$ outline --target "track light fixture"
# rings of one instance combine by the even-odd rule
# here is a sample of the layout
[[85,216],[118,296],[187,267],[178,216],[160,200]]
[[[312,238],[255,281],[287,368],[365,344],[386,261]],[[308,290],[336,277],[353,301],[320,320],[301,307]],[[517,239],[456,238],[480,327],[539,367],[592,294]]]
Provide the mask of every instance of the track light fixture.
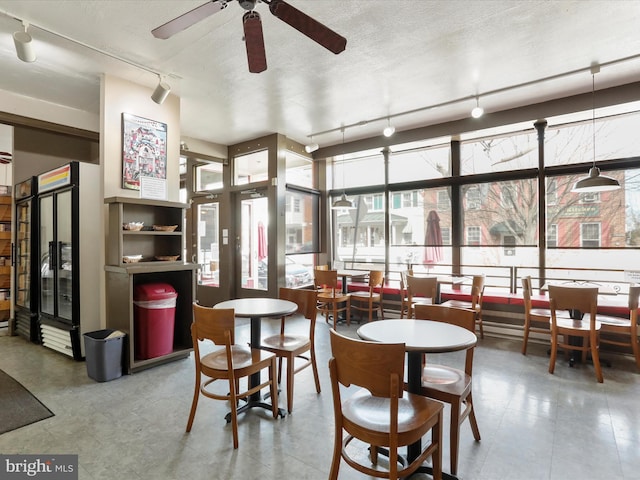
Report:
[[587,193],[609,191],[616,190],[620,188],[618,180],[604,175],[600,175],[600,170],[596,165],[595,138],[596,127],[595,126],[595,74],[600,72],[600,68],[598,64],[592,64],[591,68],[592,80],[592,100],[593,106],[592,113],[593,151],[593,164],[589,171],[589,175],[581,180],[577,181],[571,191],[575,193]]
[[23,31],[18,31],[13,34],[13,38],[17,56],[21,61],[30,63],[35,61],[37,57],[34,49],[31,35],[27,31],[30,24],[24,21],[22,22],[24,29]]
[[481,117],[484,113],[484,109],[479,105],[479,98],[480,97],[476,96],[476,106],[472,109],[471,114],[472,117],[477,119]]
[[386,137],[391,137],[395,132],[395,127],[390,124],[390,120],[388,117],[387,122],[387,126],[385,127],[383,131],[383,135]]
[[[317,143],[313,143],[313,142],[305,146],[305,150],[307,153],[311,153],[314,152],[319,149],[319,144]],[[312,142],[313,140],[313,136],[311,136],[310,138]]]
[[171,90],[171,86],[167,83],[163,81],[161,76],[159,74],[159,82],[152,94],[151,99],[156,103],[160,105],[165,101]]

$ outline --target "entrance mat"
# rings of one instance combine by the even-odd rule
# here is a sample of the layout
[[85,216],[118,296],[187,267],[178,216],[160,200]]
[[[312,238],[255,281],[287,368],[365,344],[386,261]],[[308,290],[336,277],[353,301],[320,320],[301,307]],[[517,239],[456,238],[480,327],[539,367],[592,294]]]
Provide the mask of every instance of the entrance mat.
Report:
[[34,396],[21,384],[3,371],[0,369],[0,434],[8,432],[53,416],[54,414]]

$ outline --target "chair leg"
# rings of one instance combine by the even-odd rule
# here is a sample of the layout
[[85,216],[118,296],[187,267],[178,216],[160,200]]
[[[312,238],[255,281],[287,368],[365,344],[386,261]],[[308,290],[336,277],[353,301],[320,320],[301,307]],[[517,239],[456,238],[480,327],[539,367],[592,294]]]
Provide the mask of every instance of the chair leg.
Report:
[[432,455],[432,475],[434,480],[442,480],[442,459],[443,431],[443,410],[440,410],[438,417],[438,421],[432,429],[432,444],[436,444],[437,448]]
[[[269,369],[270,389],[270,393],[272,406],[272,410],[273,418],[277,419],[279,414],[278,405],[278,390],[275,379],[276,361],[276,357],[273,357]],[[237,425],[237,419],[236,422]]]
[[481,438],[475,414],[475,411],[473,407],[473,402],[471,392],[466,399],[466,402],[469,407],[469,414],[468,416],[473,435],[475,440],[480,442]]
[[336,425],[335,429],[333,455],[329,477],[329,480],[338,480],[339,469],[342,457],[342,425]]
[[599,355],[599,344],[598,337],[594,336],[590,341],[591,345],[591,351],[592,359],[594,366],[597,380],[599,383],[603,383],[603,375],[600,362]]
[[549,369],[549,373],[553,374],[554,372],[556,360],[557,352],[557,334],[556,334],[552,332],[551,337],[551,349],[550,358]]
[[451,404],[450,434],[450,467],[452,476],[457,474],[459,442],[460,426],[460,401]]
[[294,380],[294,370],[295,358],[291,354],[287,359],[287,407],[288,413],[291,413],[293,408],[293,402]]
[[190,432],[192,427],[193,422],[194,420],[200,394],[201,382],[201,376],[199,372],[196,375],[194,394],[191,408],[186,429],[186,432]]
[[321,393],[321,389],[319,377],[316,360],[315,349],[312,347],[310,351],[310,359],[314,377],[316,388],[317,393]]
[[483,325],[482,318],[481,314],[479,314],[476,321],[479,327],[480,334],[480,338],[482,339],[484,338]]
[[525,320],[524,331],[523,338],[522,355],[526,355],[528,342],[529,332],[529,324],[530,323]]
[[230,395],[229,393],[231,413],[231,418],[233,438],[233,443],[234,449],[237,449],[239,445],[238,434],[238,426],[237,407],[238,409],[237,393],[238,389],[237,384],[237,379],[233,378],[235,379],[230,379],[229,383]]
[[278,357],[278,370],[277,383],[280,384],[281,384],[281,379],[282,369],[283,359],[282,357]]

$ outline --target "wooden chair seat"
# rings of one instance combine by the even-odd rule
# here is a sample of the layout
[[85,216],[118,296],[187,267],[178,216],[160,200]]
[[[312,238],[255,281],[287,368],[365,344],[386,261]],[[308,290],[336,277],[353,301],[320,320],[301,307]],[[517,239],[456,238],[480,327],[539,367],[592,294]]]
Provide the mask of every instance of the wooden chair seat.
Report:
[[[587,333],[591,330],[591,326],[588,318],[580,320],[568,318],[561,317],[557,316],[557,326],[559,334],[572,334],[576,331]],[[596,321],[593,328],[597,331],[601,331],[601,321]],[[601,317],[597,316],[598,320]]]
[[[390,408],[390,400],[386,398],[374,397],[365,389],[361,389],[342,403],[343,426],[346,431],[357,433],[367,431],[367,441],[374,445],[389,447],[389,425],[388,416]],[[442,407],[434,401],[423,396],[404,392],[403,397],[398,400],[398,445],[407,445],[415,442],[429,432],[431,428],[431,419],[437,416]]]
[[[471,387],[471,376],[467,374],[462,370],[447,366],[441,365],[433,365],[427,364],[423,370],[422,382],[425,389],[436,389],[444,392],[449,395],[453,395],[462,396],[466,395]],[[431,397],[437,399],[437,394]]]
[[[274,355],[268,352],[250,348],[250,347],[239,345],[231,345],[231,353],[235,374],[240,377],[244,377],[270,366],[270,362]],[[226,351],[221,349],[204,356],[201,360],[202,373],[208,376],[215,376],[218,378],[227,378],[224,373],[228,371]]]

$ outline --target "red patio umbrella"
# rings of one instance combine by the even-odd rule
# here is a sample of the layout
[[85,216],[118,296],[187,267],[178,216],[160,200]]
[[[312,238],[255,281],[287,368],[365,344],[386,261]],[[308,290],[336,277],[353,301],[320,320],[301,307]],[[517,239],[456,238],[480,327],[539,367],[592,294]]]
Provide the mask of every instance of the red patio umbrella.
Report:
[[432,210],[428,213],[427,221],[427,225],[425,237],[425,241],[424,264],[435,264],[442,260],[443,253],[442,250],[442,243],[443,243],[439,217],[436,211]]
[[262,221],[259,221],[258,224],[257,233],[258,237],[257,241],[258,245],[258,260],[260,261],[268,256],[268,251],[266,230],[264,225]]

